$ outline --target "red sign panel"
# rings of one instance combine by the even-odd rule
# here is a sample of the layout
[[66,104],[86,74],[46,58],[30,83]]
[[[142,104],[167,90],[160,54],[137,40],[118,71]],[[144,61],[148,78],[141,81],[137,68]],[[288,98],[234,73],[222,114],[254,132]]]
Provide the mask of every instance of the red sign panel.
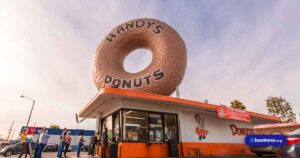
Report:
[[30,135],[33,134],[37,133],[36,132],[36,128],[34,127],[28,127],[27,133]]
[[247,122],[251,122],[250,116],[248,112],[244,110],[236,109],[224,106],[219,106],[218,108],[217,106],[217,111],[218,115],[220,118],[224,118],[238,120]]

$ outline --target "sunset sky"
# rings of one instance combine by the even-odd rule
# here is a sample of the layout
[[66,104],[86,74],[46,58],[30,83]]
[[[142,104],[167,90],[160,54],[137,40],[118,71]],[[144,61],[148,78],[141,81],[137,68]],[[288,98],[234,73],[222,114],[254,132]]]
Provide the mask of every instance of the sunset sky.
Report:
[[[300,113],[300,99],[298,90],[300,89],[300,1],[266,1],[256,0],[202,1],[198,0],[184,1],[180,0],[174,1],[167,0],[159,1],[144,1],[132,0],[128,1],[68,0],[50,0],[32,1],[0,0],[0,132],[0,136],[6,137],[11,123],[15,119],[15,138],[20,130],[21,126],[26,124],[32,103],[30,100],[20,98],[21,93],[36,100],[36,104],[31,118],[30,125],[47,126],[54,124],[69,128],[76,128],[75,115],[97,92],[92,75],[92,60],[95,53],[95,49],[101,40],[111,29],[121,23],[132,19],[145,17],[158,19],[165,22],[174,28],[183,38],[187,47],[188,64],[185,76],[180,88],[182,98],[200,101],[207,99],[209,103],[227,105],[234,99],[238,99],[246,105],[248,110],[268,114],[265,105],[265,99],[269,96],[281,96],[291,103],[293,109],[296,113]],[[134,71],[146,66],[151,60],[151,55],[139,52],[126,61],[127,68]],[[79,128],[95,129],[95,120],[87,120],[81,124]]]

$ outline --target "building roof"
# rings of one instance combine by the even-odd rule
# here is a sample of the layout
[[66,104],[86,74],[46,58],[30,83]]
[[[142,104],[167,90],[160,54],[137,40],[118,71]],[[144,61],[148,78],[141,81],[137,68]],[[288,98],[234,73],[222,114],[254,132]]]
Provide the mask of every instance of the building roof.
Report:
[[257,125],[253,127],[256,129],[266,129],[275,128],[279,128],[294,127],[300,127],[300,123],[296,122],[290,122],[288,123],[281,123],[269,124]]
[[[165,96],[154,94],[142,92],[132,91],[123,89],[111,88],[105,88],[101,90],[97,93],[97,94],[86,106],[82,108],[79,114],[80,117],[89,118],[95,118],[99,112],[97,110],[101,105],[106,103],[113,98],[123,98],[140,101],[150,101],[155,103],[166,104],[170,104],[170,105],[186,107],[204,110],[209,111],[216,112],[217,107],[219,107],[219,105],[217,105],[201,102],[178,98],[167,96]],[[264,123],[276,123],[280,121],[280,119],[279,118],[267,115],[249,111],[247,111],[250,115],[252,121],[258,121]]]

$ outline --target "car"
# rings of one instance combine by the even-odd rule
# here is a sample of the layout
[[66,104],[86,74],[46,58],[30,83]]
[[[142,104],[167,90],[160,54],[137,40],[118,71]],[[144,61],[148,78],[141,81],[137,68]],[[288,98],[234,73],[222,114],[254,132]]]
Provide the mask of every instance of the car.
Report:
[[83,152],[87,152],[89,148],[89,145],[83,145],[81,148],[82,153]]
[[2,148],[6,148],[5,147],[10,145],[10,143],[1,143],[0,147]]
[[[21,153],[24,149],[24,145],[21,143],[17,143],[17,144],[6,146],[5,148],[1,149],[0,154],[6,156],[4,157],[9,157],[9,156]],[[35,150],[37,145],[35,144],[37,143],[31,143],[32,149],[33,150]]]
[[74,151],[73,150],[73,146],[70,145],[67,151],[70,152]]
[[43,150],[43,152],[57,152],[58,150],[58,144],[47,144]]
[[255,153],[257,156],[263,156],[265,154],[275,154],[275,153],[277,149],[276,147],[272,146],[253,146],[249,147],[251,152]]
[[299,129],[292,132],[287,135],[287,144],[281,147],[277,148],[276,155],[277,158],[300,158],[300,129]]

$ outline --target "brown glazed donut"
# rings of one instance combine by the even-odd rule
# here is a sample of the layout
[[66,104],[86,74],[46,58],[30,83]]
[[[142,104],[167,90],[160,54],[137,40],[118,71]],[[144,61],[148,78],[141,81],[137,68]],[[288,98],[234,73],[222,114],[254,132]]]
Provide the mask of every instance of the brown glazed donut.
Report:
[[[182,80],[185,72],[187,60],[186,53],[186,47],[183,40],[175,30],[165,23],[155,19],[143,18],[139,19],[135,19],[121,24],[113,29],[101,42],[97,48],[94,60],[94,66],[93,71],[94,81],[98,89],[109,87],[125,89],[165,95],[171,95]],[[152,53],[152,60],[150,65],[142,71],[135,73],[126,72],[123,66],[124,60],[127,55],[134,50],[139,48],[144,48],[149,49]]]

